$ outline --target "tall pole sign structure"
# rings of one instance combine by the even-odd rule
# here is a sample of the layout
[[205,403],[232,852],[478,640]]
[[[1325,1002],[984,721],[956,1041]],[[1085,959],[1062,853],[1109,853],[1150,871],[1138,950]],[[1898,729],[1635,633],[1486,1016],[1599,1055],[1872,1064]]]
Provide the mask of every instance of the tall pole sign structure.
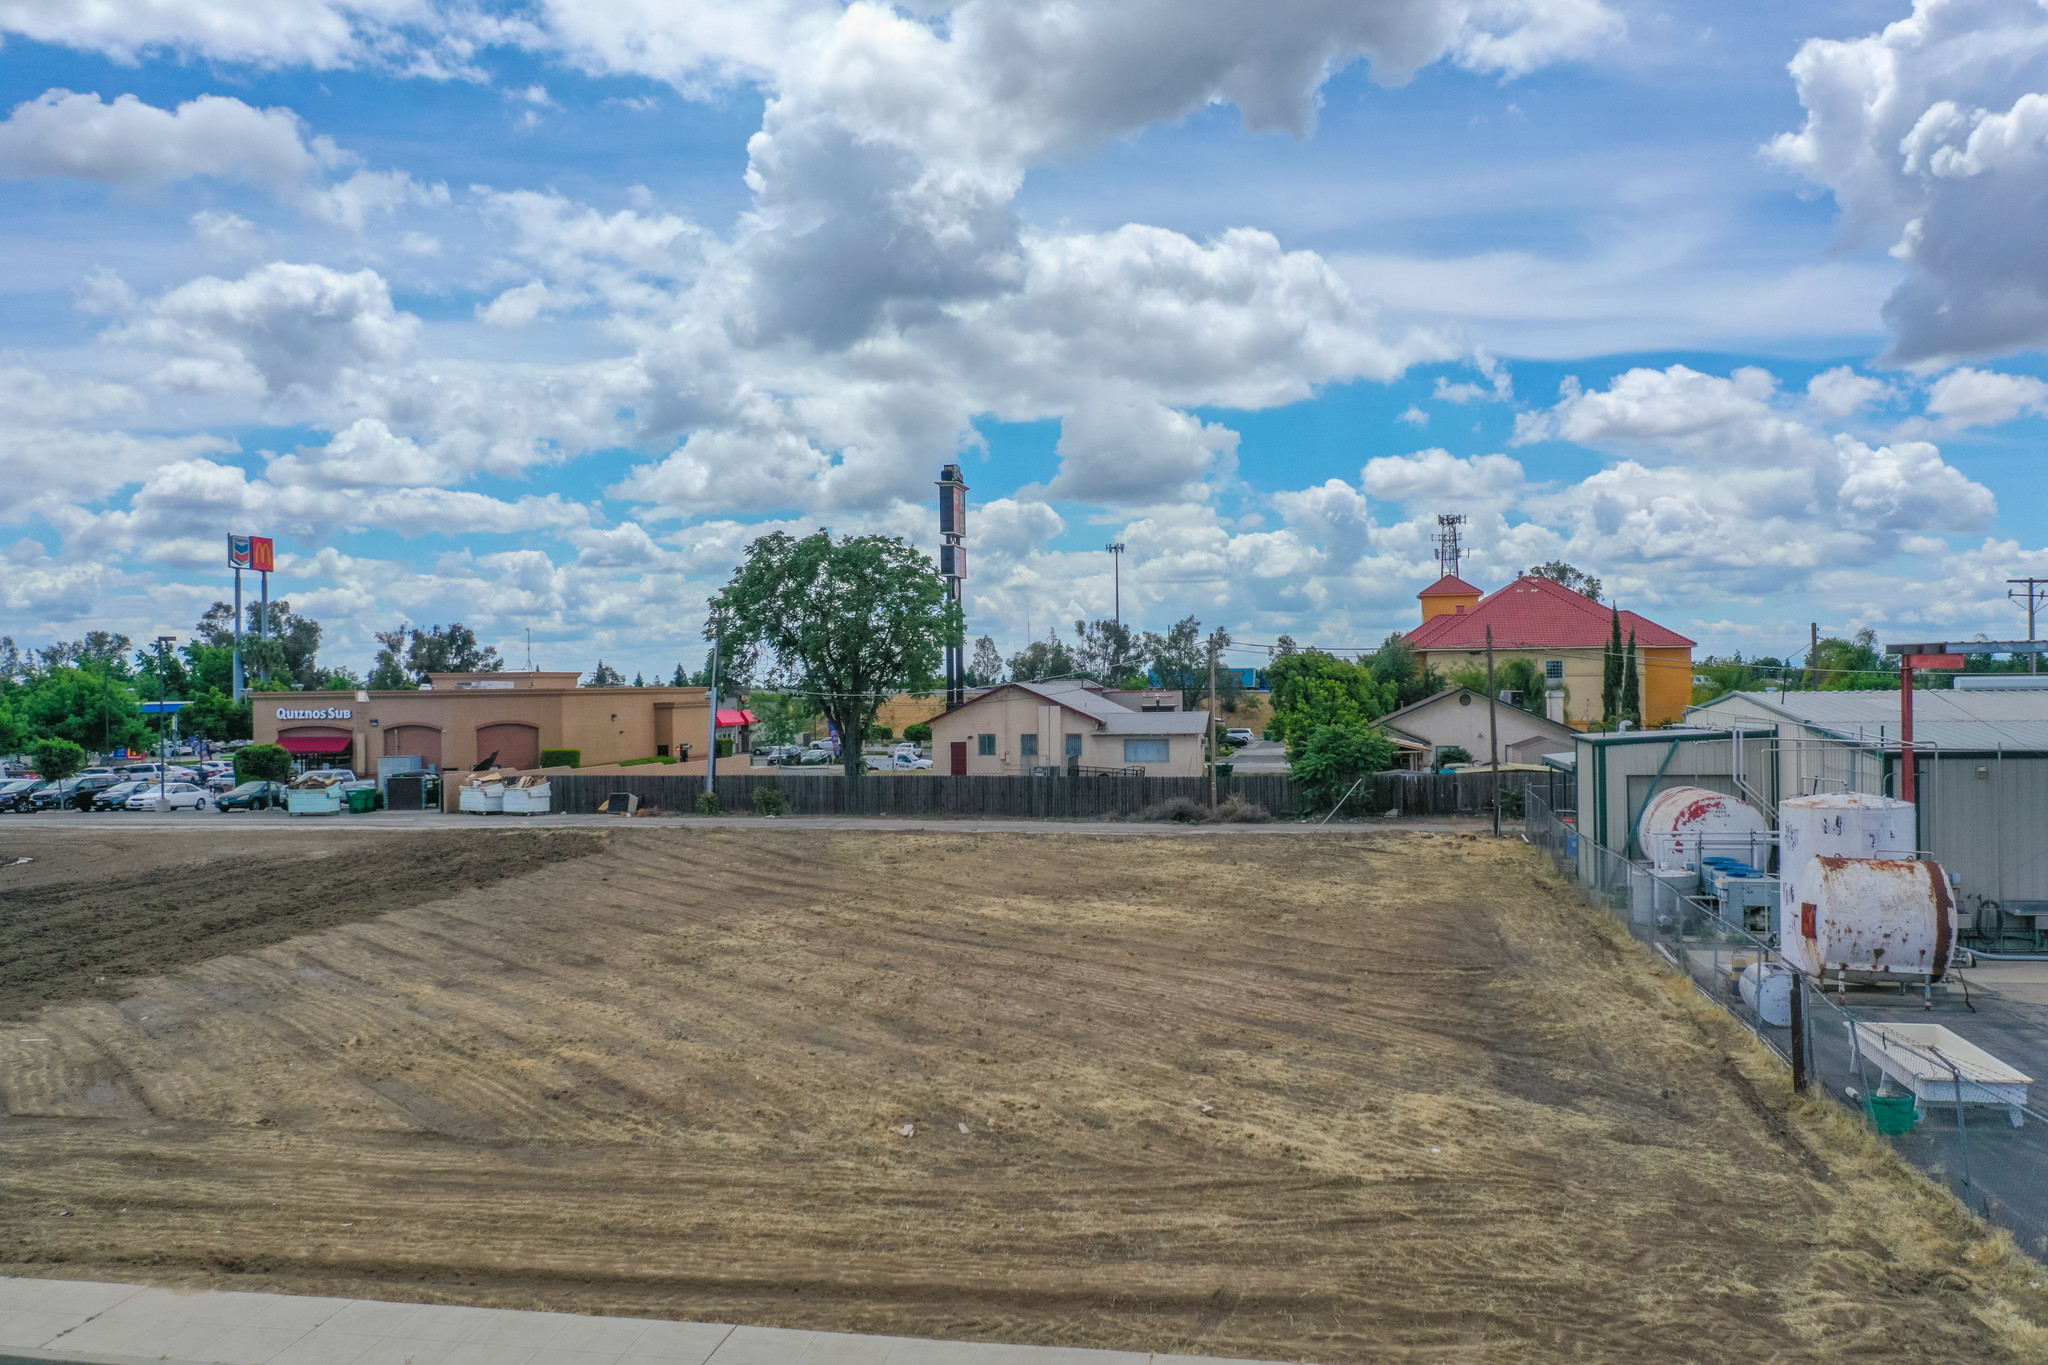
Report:
[[1121,648],[1122,644],[1120,598],[1120,558],[1126,547],[1121,542],[1111,542],[1104,547],[1113,556],[1113,617],[1117,630],[1114,646],[1116,653],[1111,665],[1110,686],[1121,686],[1122,668]]
[[261,575],[263,608],[259,624],[259,639],[267,638],[268,575],[274,568],[274,541],[270,538],[229,534],[228,539],[228,562],[235,572],[234,615],[233,621],[234,639],[232,678],[234,700],[241,701],[246,692],[241,647],[243,623],[242,592],[242,572],[247,569]]
[[[965,535],[967,485],[957,464],[942,465],[939,487],[939,515],[941,540],[939,566],[949,602],[960,604],[967,570]],[[949,643],[945,652],[946,702],[948,711],[961,706],[965,700],[964,637]]]
[[[2014,600],[2025,600],[2028,619],[2028,640],[2031,644],[2036,638],[2036,608],[2043,595],[2048,593],[2048,579],[2028,577],[2007,580],[2010,585],[2008,597]],[[2028,670],[2030,674],[2038,673],[2039,655],[2030,653],[2028,657]]]

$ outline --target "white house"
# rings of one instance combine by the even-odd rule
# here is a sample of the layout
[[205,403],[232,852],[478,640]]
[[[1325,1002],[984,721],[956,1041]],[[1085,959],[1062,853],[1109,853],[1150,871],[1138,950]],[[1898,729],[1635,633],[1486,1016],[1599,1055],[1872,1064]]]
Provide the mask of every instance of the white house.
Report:
[[1535,764],[1546,753],[1571,752],[1576,732],[1566,725],[1501,702],[1489,708],[1485,695],[1463,687],[1443,691],[1386,715],[1378,723],[1396,742],[1405,760],[1422,771],[1433,767],[1439,751],[1453,746],[1465,749],[1476,762],[1487,763],[1490,751],[1490,726],[1499,725],[1499,762]]

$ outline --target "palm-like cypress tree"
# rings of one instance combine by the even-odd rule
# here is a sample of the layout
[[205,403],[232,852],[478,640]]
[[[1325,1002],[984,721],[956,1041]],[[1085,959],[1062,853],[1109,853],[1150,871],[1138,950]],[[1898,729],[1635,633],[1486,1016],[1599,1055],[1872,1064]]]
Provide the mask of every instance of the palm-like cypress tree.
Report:
[[1628,636],[1625,658],[1621,702],[1621,711],[1626,718],[1638,726],[1642,724],[1641,692],[1636,653],[1635,631],[1631,630]]
[[1611,637],[1603,655],[1603,674],[1601,694],[1601,720],[1608,726],[1614,725],[1620,717],[1623,684],[1622,637],[1617,607],[1611,607]]

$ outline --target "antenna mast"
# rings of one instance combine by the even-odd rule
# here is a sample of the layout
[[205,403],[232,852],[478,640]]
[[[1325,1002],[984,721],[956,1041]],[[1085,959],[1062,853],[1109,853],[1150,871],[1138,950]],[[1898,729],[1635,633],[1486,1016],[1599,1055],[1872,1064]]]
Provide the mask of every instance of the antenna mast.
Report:
[[1441,577],[1458,577],[1460,572],[1461,550],[1459,528],[1468,522],[1465,514],[1439,514],[1436,518],[1440,531],[1431,537],[1436,546],[1435,557],[1440,565]]

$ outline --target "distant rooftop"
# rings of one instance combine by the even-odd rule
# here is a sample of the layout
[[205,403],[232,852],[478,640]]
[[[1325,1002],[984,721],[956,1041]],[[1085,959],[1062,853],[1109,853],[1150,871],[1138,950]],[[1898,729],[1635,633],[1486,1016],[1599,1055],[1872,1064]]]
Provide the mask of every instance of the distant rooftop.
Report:
[[[1487,629],[1491,625],[1496,649],[1595,648],[1609,644],[1612,624],[1609,607],[1545,577],[1525,576],[1487,596],[1467,611],[1437,615],[1404,635],[1406,642],[1416,650],[1484,649]],[[1632,630],[1639,648],[1690,648],[1695,642],[1626,609],[1619,613],[1624,641]]]
[[[1916,746],[1964,751],[2048,752],[2048,689],[2012,689],[1995,691],[1915,690],[1914,722]],[[1711,725],[1715,711],[1733,712],[1752,708],[1810,726],[1846,740],[1883,747],[1897,746],[1901,738],[1901,696],[1897,690],[1735,692],[1688,709],[1688,721]]]

